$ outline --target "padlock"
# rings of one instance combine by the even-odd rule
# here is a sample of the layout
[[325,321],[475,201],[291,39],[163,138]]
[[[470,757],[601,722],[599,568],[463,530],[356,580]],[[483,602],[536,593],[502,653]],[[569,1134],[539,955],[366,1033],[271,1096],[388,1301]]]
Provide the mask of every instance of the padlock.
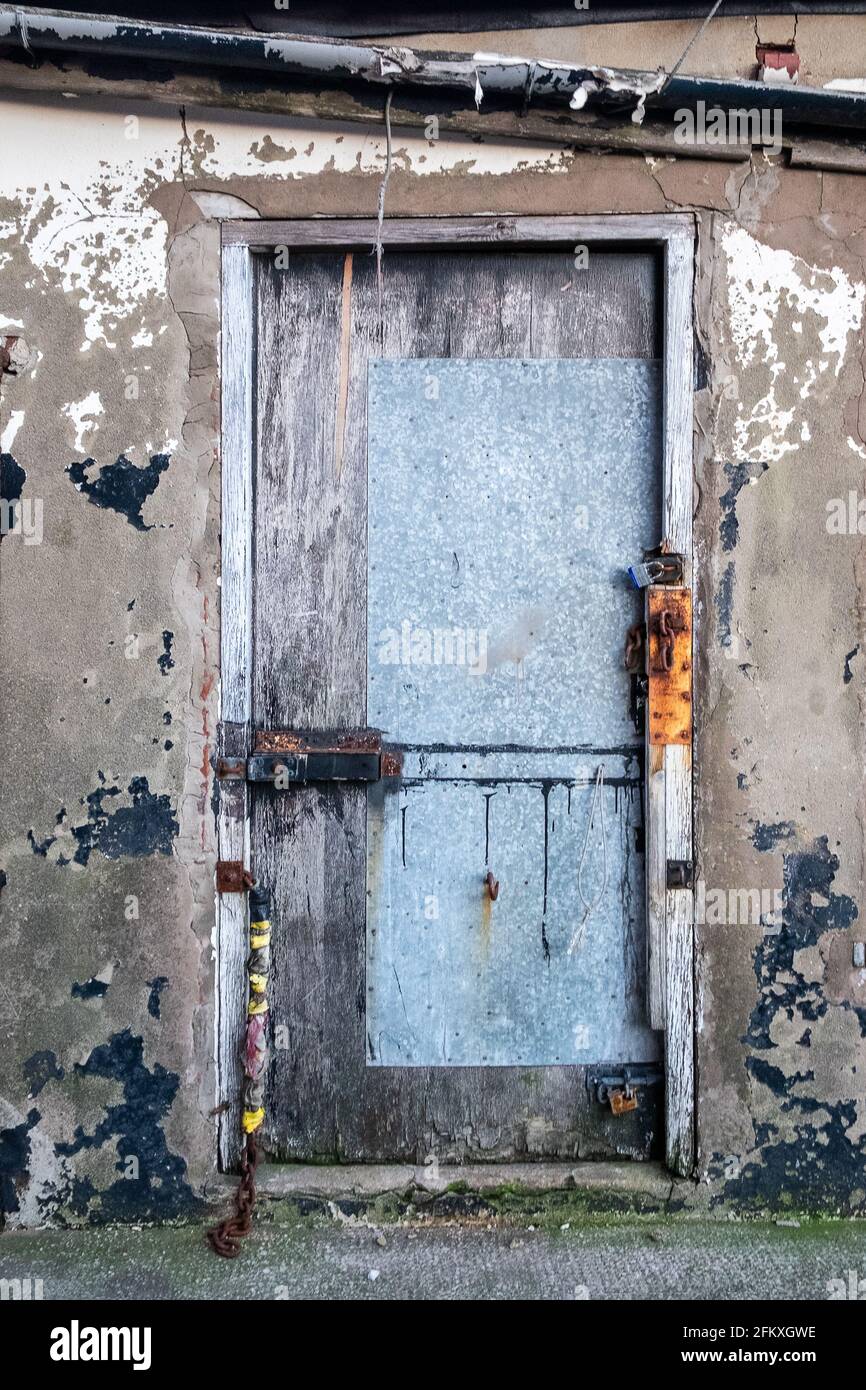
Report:
[[624,1089],[618,1088],[610,1090],[608,1095],[612,1112],[616,1116],[635,1110],[638,1104],[637,1097],[633,1090],[628,1087]]
[[657,576],[662,571],[656,566],[651,567],[646,563],[637,563],[628,567],[628,574],[634,587],[638,589],[642,589],[654,583]]

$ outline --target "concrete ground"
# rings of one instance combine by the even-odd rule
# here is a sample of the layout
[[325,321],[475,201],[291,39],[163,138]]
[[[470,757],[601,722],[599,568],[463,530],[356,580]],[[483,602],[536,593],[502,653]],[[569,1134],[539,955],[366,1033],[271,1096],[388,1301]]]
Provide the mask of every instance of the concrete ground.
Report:
[[508,1218],[484,1212],[424,1217],[417,1213],[381,1220],[369,1212],[351,1216],[332,1203],[261,1202],[256,1227],[237,1261],[220,1260],[205,1245],[203,1225],[168,1228],[111,1228],[0,1235],[0,1279],[42,1280],[43,1299],[215,1300],[245,1298],[340,1300],[576,1300],[685,1300],[734,1299],[827,1300],[833,1290],[866,1278],[866,1221],[731,1221],[679,1215],[569,1214],[556,1204]]

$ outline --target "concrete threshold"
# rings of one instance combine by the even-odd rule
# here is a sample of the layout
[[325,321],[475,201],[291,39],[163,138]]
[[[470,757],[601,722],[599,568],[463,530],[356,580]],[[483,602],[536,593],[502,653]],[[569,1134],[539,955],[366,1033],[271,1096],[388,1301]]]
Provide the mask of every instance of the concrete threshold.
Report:
[[[561,1163],[557,1162],[468,1164],[384,1165],[357,1165],[263,1164],[258,1168],[257,1187],[260,1196],[277,1199],[306,1196],[332,1200],[343,1198],[372,1198],[413,1189],[435,1195],[458,1189],[481,1195],[509,1188],[538,1193],[567,1190],[608,1195],[612,1200],[619,1194],[632,1200],[635,1196],[663,1205],[671,1195],[675,1180],[660,1163],[606,1162]],[[231,1175],[220,1175],[218,1182],[221,1189],[234,1189],[237,1179]]]

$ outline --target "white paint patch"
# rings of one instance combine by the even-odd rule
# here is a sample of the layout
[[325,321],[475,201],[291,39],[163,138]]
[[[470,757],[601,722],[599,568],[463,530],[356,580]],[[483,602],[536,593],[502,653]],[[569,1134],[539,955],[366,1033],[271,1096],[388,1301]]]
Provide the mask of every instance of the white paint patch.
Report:
[[[724,234],[722,243],[727,262],[727,284],[730,330],[736,357],[743,371],[764,364],[769,370],[770,382],[764,396],[748,411],[739,403],[735,432],[737,461],[772,462],[797,449],[804,436],[801,421],[795,421],[795,408],[783,408],[777,397],[777,382],[789,393],[796,387],[800,399],[808,399],[818,381],[833,367],[836,377],[841,371],[851,334],[857,334],[862,322],[866,284],[851,280],[841,268],[818,270],[786,250],[770,248],[740,227],[731,226]],[[796,315],[793,323],[799,333],[814,338],[819,360],[807,359],[805,380],[779,357],[783,313]]]
[[147,198],[160,181],[178,176],[180,159],[179,122],[167,113],[157,117],[141,116],[133,128],[123,114],[72,108],[64,111],[62,142],[58,140],[58,123],[37,106],[9,103],[4,112],[4,192],[20,197],[22,211],[12,234],[14,244],[23,242],[47,289],[56,285],[77,298],[86,316],[83,352],[99,340],[115,347],[119,325],[152,296],[165,290],[167,230],[165,220]]
[[74,446],[75,452],[79,454],[84,452],[84,437],[97,427],[97,417],[105,412],[98,392],[93,391],[80,401],[67,404],[63,408],[63,412],[74,424],[76,433]]
[[[381,174],[386,160],[385,129],[320,123],[310,126],[244,113],[223,116],[187,110],[185,130],[177,114],[168,108],[133,115],[72,105],[63,109],[63,140],[58,142],[58,122],[37,103],[10,103],[4,111],[3,159],[4,193],[20,202],[20,216],[0,223],[0,264],[25,245],[36,273],[26,288],[61,289],[77,300],[86,318],[81,353],[104,341],[111,349],[125,347],[132,330],[140,347],[150,345],[137,335],[157,330],[157,322],[143,322],[143,307],[166,295],[168,226],[151,197],[164,183],[184,181],[205,216],[256,214],[244,200],[217,190],[196,190],[195,181],[251,176],[289,182],[327,172]],[[418,131],[394,130],[394,165],[423,177],[456,171],[490,176],[537,169],[565,173],[573,158],[568,150],[542,144],[511,146],[499,141],[474,143],[456,135],[430,142],[421,126]],[[154,311],[164,318],[164,305]]]
[[866,448],[861,443],[857,442],[854,438],[849,436],[847,439],[847,443],[850,449],[863,460],[866,461]]
[[9,419],[0,439],[0,451],[6,453],[11,452],[15,439],[25,418],[24,409],[12,411]]
[[[210,113],[200,121],[187,114],[187,127],[203,172],[226,179],[237,174],[291,180],[331,171],[338,173],[380,173],[384,168],[388,151],[383,127],[342,127],[334,123],[317,123],[315,127],[263,122],[260,117],[240,113],[230,120],[214,120]],[[459,136],[443,135],[432,143],[420,125],[417,131],[396,126],[392,132],[394,166],[421,176],[446,173],[459,169],[480,175],[505,174],[533,167],[550,172],[566,172],[573,158],[568,150],[538,143],[509,146],[505,143],[469,142]]]
[[823,84],[824,89],[843,91],[858,93],[866,93],[866,77],[855,78],[853,77],[837,78]]

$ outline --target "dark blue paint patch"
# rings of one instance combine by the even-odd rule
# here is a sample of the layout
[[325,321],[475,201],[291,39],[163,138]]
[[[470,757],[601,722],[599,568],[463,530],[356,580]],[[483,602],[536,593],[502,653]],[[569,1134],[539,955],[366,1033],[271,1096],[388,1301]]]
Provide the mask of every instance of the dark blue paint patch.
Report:
[[157,661],[158,666],[162,675],[167,675],[175,664],[172,653],[172,649],[174,637],[173,631],[168,630],[164,630],[162,634],[163,648],[163,652],[159,657]]
[[118,1180],[99,1193],[98,1202],[91,1207],[91,1193],[86,1189],[69,1203],[72,1209],[100,1224],[136,1220],[167,1220],[193,1214],[204,1207],[188,1185],[186,1160],[170,1151],[162,1127],[177,1094],[180,1078],[157,1063],[149,1070],[143,1060],[143,1039],[127,1029],[112,1036],[107,1043],[96,1047],[85,1062],[76,1064],[75,1071],[83,1078],[95,1077],[113,1080],[123,1085],[123,1101],[107,1107],[104,1116],[89,1135],[78,1125],[72,1141],[55,1145],[59,1157],[73,1157],[80,1152],[109,1146],[117,1155]]
[[722,514],[719,531],[723,552],[729,552],[735,549],[739,533],[739,524],[736,513],[737,498],[742,488],[766,471],[769,465],[765,463],[756,464],[742,463],[726,463],[723,469],[729,483],[729,487],[720,499]]
[[[811,850],[784,854],[782,924],[777,934],[767,934],[754,952],[753,961],[759,995],[743,1041],[756,1050],[767,1051],[776,1047],[771,1037],[772,1024],[781,1011],[791,1023],[801,1020],[808,1024],[825,1015],[828,1005],[815,981],[807,981],[794,965],[795,953],[817,944],[825,931],[847,930],[858,916],[858,908],[851,897],[832,893],[832,884],[839,866],[838,858],[829,851],[827,837],[821,837]],[[813,896],[826,899],[825,904],[813,902]]]
[[156,1019],[160,1019],[161,1013],[161,992],[168,985],[169,981],[167,977],[159,976],[147,982],[150,990],[147,1007],[150,1015]]
[[[814,1070],[803,1073],[798,1072],[791,1076],[787,1075],[782,1069],[773,1065],[766,1058],[753,1056],[746,1059],[747,1070],[772,1091],[781,1100],[791,1095],[794,1086],[806,1081],[814,1080]],[[783,1105],[781,1109],[789,1109],[789,1105]]]
[[[802,1100],[799,1104],[805,1115],[795,1140],[773,1142],[779,1131],[773,1126],[762,1126],[759,1138],[761,1159],[747,1163],[736,1177],[727,1181],[712,1206],[730,1202],[742,1208],[779,1210],[793,1207],[818,1213],[862,1214],[863,1205],[852,1201],[853,1194],[862,1190],[866,1150],[862,1141],[853,1144],[847,1134],[858,1118],[855,1101],[828,1103]],[[724,1158],[717,1154],[710,1174],[724,1168]],[[816,1125],[809,1120],[808,1114],[820,1114],[824,1122]]]
[[4,1217],[19,1210],[18,1186],[27,1182],[31,1145],[29,1134],[41,1117],[37,1109],[31,1109],[25,1121],[18,1125],[0,1130],[0,1216]]
[[37,841],[35,837],[32,827],[28,832],[27,839],[31,846],[33,853],[44,858],[47,857],[48,851],[55,842],[56,836],[49,836],[41,841]]
[[708,357],[699,340],[696,337],[695,344],[693,366],[693,388],[696,392],[705,389],[709,383]]
[[853,650],[846,654],[844,663],[843,676],[843,684],[849,684],[853,679],[853,673],[849,664],[860,651],[859,643]]
[[73,982],[71,989],[71,997],[86,1000],[97,998],[102,998],[107,994],[109,983],[92,977],[84,983]]
[[179,827],[169,797],[163,794],[150,793],[147,778],[138,777],[129,782],[128,791],[132,798],[132,805],[120,807],[110,813],[105,809],[104,800],[120,795],[120,787],[100,787],[86,798],[88,810],[87,821],[71,829],[77,845],[73,858],[78,864],[87,865],[92,852],[97,849],[106,858],[140,857],[171,853],[173,838],[179,834]]
[[[827,837],[821,837],[807,850],[785,853],[782,925],[778,934],[766,936],[753,955],[759,995],[743,1040],[753,1051],[745,1065],[755,1084],[767,1088],[782,1112],[797,1114],[797,1140],[779,1140],[779,1128],[770,1124],[754,1125],[759,1160],[749,1162],[737,1176],[726,1181],[717,1201],[732,1201],[741,1206],[779,1208],[796,1204],[809,1211],[853,1211],[852,1194],[863,1189],[866,1136],[854,1142],[847,1135],[857,1121],[857,1105],[853,1099],[825,1100],[794,1094],[796,1086],[815,1077],[812,1071],[789,1073],[768,1055],[778,1050],[773,1038],[774,1024],[781,1014],[792,1027],[824,1017],[830,1008],[855,1008],[862,1030],[866,1033],[866,1011],[844,1002],[831,1004],[825,999],[820,981],[806,979],[794,966],[796,952],[815,946],[826,932],[849,929],[859,914],[853,898],[832,891],[840,862],[830,850]],[[811,1047],[811,1029],[807,1026],[797,1040],[802,1047]],[[717,1155],[720,1173],[724,1171],[725,1157]]]
[[773,824],[756,823],[752,836],[752,842],[756,849],[762,852],[768,852],[774,849],[781,840],[789,839],[794,836],[795,828],[792,822],[784,821]]
[[137,530],[144,532],[154,528],[144,523],[141,512],[146,499],[156,491],[162,473],[169,467],[170,454],[156,454],[151,456],[149,464],[139,468],[124,455],[120,454],[114,464],[102,466],[94,482],[87,478],[87,471],[96,466],[96,460],[89,457],[82,462],[76,461],[66,469],[77,489],[86,495],[89,501],[97,506],[118,512]]
[[4,870],[0,869],[0,893],[7,886],[8,882],[8,876]]
[[31,1098],[36,1098],[49,1080],[63,1080],[65,1072],[59,1064],[55,1053],[51,1050],[36,1051],[25,1062],[23,1068],[24,1076],[28,1086],[28,1093]]
[[735,572],[735,565],[732,560],[726,567],[714,600],[717,611],[717,631],[720,642],[724,646],[731,646],[731,629],[733,613],[733,603]]
[[25,471],[10,453],[2,452],[0,456],[0,500],[3,504],[0,519],[0,541],[7,530],[11,531],[17,523],[17,503],[20,501],[26,477]]

